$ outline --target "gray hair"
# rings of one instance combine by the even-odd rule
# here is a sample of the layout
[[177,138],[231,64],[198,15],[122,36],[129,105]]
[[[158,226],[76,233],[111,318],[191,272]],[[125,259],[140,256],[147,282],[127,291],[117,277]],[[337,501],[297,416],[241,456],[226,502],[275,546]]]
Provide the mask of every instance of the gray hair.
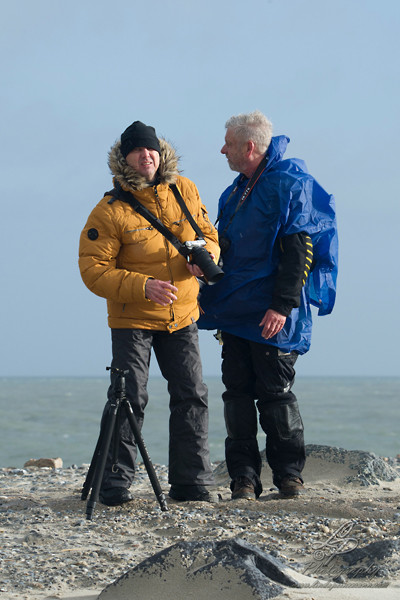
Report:
[[226,129],[230,128],[234,130],[237,137],[244,142],[251,140],[253,141],[258,151],[264,153],[267,149],[271,141],[273,129],[272,124],[263,113],[258,110],[252,112],[247,114],[240,114],[236,116],[232,116],[225,124]]

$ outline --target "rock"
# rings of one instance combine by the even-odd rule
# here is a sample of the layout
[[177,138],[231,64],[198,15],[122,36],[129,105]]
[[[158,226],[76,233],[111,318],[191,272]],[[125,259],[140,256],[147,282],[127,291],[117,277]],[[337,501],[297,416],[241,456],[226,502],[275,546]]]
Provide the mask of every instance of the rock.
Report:
[[23,542],[29,545],[30,546],[41,544],[45,542],[46,541],[46,537],[42,534],[37,531],[33,530],[23,537]]
[[233,600],[237,598],[244,600],[265,600],[279,596],[285,591],[282,586],[298,588],[306,584],[315,584],[316,580],[300,574],[286,566],[281,561],[240,539],[231,539],[217,542],[180,542],[148,558],[106,587],[97,600],[132,600],[144,598],[163,598],[163,600],[174,600],[178,598],[192,597],[198,600],[209,600],[214,597],[220,600]]
[[[388,580],[389,576],[393,576],[400,571],[400,561],[399,551],[400,545],[397,539],[374,542],[362,547],[356,547],[350,550],[339,547],[336,554],[334,548],[326,546],[322,549],[326,552],[324,559],[317,558],[318,566],[314,562],[313,569],[307,568],[306,573],[312,572],[326,578],[330,578],[337,583],[342,583],[346,580],[368,580],[371,586],[375,585],[379,585],[379,579],[381,584],[388,585]],[[348,542],[356,542],[356,538],[348,538]],[[345,538],[341,538],[341,543],[345,543]],[[383,577],[387,580],[382,582]]]
[[355,549],[343,555],[343,559],[350,565],[354,565],[365,559],[372,561],[381,561],[386,558],[393,556],[394,553],[399,552],[400,548],[399,540],[385,540],[371,543],[364,547]]
[[58,469],[63,467],[63,463],[62,459],[58,457],[59,458],[49,458],[31,459],[27,461],[24,465],[24,467],[48,468]]
[[375,485],[379,485],[381,481],[393,481],[398,478],[398,472],[381,458],[372,453],[364,451],[354,451],[330,446],[314,445],[306,445],[306,452],[307,459],[306,464],[306,469],[311,466],[313,462],[320,461],[331,465],[332,472],[334,472],[333,465],[340,465],[346,469],[347,475],[345,479],[345,483],[358,483],[363,486]]

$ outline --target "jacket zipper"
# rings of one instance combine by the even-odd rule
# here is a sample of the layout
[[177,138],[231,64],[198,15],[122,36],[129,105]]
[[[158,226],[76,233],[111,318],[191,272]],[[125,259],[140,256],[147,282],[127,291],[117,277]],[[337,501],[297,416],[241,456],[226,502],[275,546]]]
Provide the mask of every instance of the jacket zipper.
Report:
[[128,230],[124,233],[130,233],[140,231],[148,230],[152,230],[153,228],[152,226],[148,226],[146,227],[138,228],[136,229]]

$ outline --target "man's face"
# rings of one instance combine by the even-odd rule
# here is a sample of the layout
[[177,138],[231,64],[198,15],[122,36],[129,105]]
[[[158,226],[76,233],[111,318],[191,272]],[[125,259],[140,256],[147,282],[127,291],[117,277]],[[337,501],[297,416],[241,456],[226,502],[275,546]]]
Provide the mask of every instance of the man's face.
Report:
[[232,129],[228,128],[225,137],[225,143],[221,150],[222,154],[226,155],[228,162],[229,166],[233,171],[242,172],[246,167],[246,154],[247,144],[239,140],[235,134]]
[[154,180],[157,171],[160,163],[160,155],[156,150],[141,147],[135,148],[126,156],[126,163],[141,175],[146,178],[146,180],[150,182]]

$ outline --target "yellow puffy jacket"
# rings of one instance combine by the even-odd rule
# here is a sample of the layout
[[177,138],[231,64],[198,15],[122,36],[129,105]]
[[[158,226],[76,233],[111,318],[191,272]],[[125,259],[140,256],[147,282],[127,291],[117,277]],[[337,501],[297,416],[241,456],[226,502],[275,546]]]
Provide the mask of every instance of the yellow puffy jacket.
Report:
[[[199,285],[197,279],[188,272],[185,258],[155,229],[127,203],[106,195],[92,211],[81,234],[79,252],[79,267],[84,284],[94,293],[107,299],[108,313],[108,323],[111,328],[136,328],[157,330],[176,331],[196,321],[199,316],[198,297]],[[215,255],[215,261],[219,256],[218,236],[216,230],[210,221],[195,184],[185,177],[178,176],[178,159],[174,150],[165,140],[160,140],[161,150],[157,184],[149,187],[147,182],[127,164],[120,151],[120,141],[113,146],[109,155],[109,165],[115,181],[126,191],[133,192],[136,198],[149,210],[182,242],[195,239],[195,233],[177,202],[169,184],[176,183],[191,214],[203,233],[207,243],[205,248]],[[178,288],[177,301],[165,307],[145,298],[145,284],[149,277],[170,282]]]

